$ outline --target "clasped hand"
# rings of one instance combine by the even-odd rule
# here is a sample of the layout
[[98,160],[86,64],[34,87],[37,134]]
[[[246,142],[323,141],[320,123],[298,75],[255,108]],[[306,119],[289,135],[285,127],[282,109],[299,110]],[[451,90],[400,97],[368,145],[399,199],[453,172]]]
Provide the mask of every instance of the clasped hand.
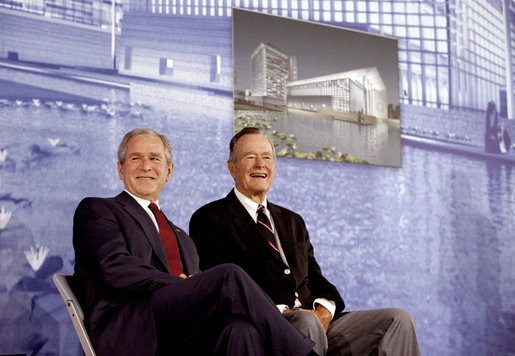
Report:
[[283,311],[283,313],[286,313],[300,310],[313,313],[318,319],[323,327],[325,332],[327,332],[330,323],[332,319],[332,316],[330,312],[326,308],[319,304],[317,304],[316,309],[303,309],[305,308],[289,309],[289,308]]

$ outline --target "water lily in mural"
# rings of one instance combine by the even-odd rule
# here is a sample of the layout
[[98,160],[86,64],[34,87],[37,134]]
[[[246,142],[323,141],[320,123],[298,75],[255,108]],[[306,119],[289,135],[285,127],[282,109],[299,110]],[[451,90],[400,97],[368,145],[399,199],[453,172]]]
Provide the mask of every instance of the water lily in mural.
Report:
[[7,153],[8,153],[7,149],[4,149],[0,150],[0,162],[5,162],[7,157]]
[[59,143],[60,142],[60,138],[48,138],[48,142],[50,143],[52,147],[56,147]]
[[47,247],[43,246],[36,245],[36,247],[35,248],[31,246],[30,249],[24,251],[25,256],[27,261],[32,269],[32,270],[37,271],[39,270],[45,260],[45,259],[48,254],[49,250]]
[[4,229],[6,227],[10,220],[12,215],[12,211],[7,211],[3,206],[0,211],[0,230]]

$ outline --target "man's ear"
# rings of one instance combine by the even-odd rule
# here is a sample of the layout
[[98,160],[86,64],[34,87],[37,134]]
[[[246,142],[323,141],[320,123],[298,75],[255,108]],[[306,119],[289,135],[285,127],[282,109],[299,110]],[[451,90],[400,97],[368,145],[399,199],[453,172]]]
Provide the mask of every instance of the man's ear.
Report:
[[118,160],[117,165],[119,177],[121,180],[124,180],[123,173],[123,166]]
[[234,171],[234,163],[230,160],[228,160],[227,163],[228,170],[229,170],[232,177],[235,178]]
[[168,169],[166,181],[167,182],[171,179],[174,167],[174,165],[172,162],[168,167]]

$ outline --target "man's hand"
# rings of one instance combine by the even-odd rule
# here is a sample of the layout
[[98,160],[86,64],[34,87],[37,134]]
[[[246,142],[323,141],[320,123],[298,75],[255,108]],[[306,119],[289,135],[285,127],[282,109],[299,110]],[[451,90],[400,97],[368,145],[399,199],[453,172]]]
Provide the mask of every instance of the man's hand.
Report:
[[303,309],[298,308],[300,309],[293,309],[287,308],[283,310],[282,313],[283,314],[291,312],[298,310],[305,310]]
[[323,306],[320,304],[316,304],[316,309],[312,310],[308,310],[317,316],[323,327],[325,332],[327,332],[327,330],[332,319],[332,316],[328,309],[327,309]]
[[329,325],[332,320],[332,316],[330,312],[326,308],[319,304],[317,304],[316,309],[305,309],[301,308],[295,309],[288,309],[290,308],[285,309],[282,313],[287,313],[295,311],[305,311],[313,313],[318,319],[323,327],[326,333],[329,326]]

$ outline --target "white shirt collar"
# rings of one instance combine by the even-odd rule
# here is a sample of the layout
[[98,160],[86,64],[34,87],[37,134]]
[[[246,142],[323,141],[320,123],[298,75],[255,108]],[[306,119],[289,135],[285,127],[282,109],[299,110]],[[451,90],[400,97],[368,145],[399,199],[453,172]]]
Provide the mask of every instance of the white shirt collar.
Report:
[[[150,200],[144,199],[136,196],[125,189],[125,193],[126,191],[130,196],[134,198],[139,205],[144,209],[151,219],[158,230],[159,232],[158,224],[154,214],[153,213],[150,209],[149,206],[151,202]],[[159,205],[159,201],[154,202],[158,207],[160,209]]]
[[[254,201],[240,192],[238,190],[235,186],[234,188],[234,192],[236,196],[240,202],[248,212],[255,222],[257,223],[257,209],[259,205],[259,204]],[[265,213],[270,219],[270,215],[267,208],[267,200],[265,195],[265,198],[262,203],[262,204],[265,208]]]
[[[125,189],[126,192],[130,195],[144,208],[148,208],[151,202],[150,200],[144,199],[137,196],[136,196]],[[159,202],[158,200],[154,202],[159,208]]]

